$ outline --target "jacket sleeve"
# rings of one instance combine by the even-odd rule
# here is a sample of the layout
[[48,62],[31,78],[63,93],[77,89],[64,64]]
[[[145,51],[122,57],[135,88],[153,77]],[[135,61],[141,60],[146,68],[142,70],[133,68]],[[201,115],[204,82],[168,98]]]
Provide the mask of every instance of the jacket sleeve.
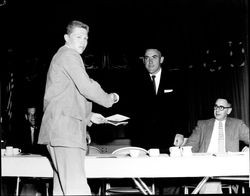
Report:
[[244,143],[249,145],[249,127],[242,121],[240,121],[239,133],[239,137],[240,141],[243,141]]
[[188,139],[185,145],[186,146],[192,146],[192,150],[194,153],[199,152],[200,148],[201,139],[202,135],[202,125],[201,121],[198,121],[198,122],[191,135]]
[[84,65],[80,56],[76,53],[70,51],[66,53],[64,57],[62,62],[64,70],[66,73],[72,80],[76,86],[76,87],[80,93],[81,94],[88,99],[96,103],[105,107],[111,107],[114,103],[112,98],[109,94],[105,92],[97,82],[90,78],[89,77],[85,70]]

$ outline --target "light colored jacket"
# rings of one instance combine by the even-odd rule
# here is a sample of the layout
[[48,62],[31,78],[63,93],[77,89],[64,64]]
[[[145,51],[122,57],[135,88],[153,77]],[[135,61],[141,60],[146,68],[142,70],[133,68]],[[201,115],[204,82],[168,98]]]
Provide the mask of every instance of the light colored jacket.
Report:
[[86,72],[81,56],[74,50],[69,48],[65,45],[59,49],[52,59],[48,72],[44,98],[44,114],[41,125],[38,143],[43,144],[49,144],[53,146],[59,146],[80,147],[86,149],[86,129],[87,125],[91,125],[90,119],[91,117],[92,101],[105,107],[111,107],[113,103],[111,96],[104,91],[98,83],[90,78]]
[[[225,125],[225,140],[226,152],[230,151],[233,152],[238,152],[239,150],[239,142],[242,141],[249,145],[249,127],[241,120],[233,118],[227,117]],[[193,132],[186,142],[185,146],[192,146],[192,151],[195,152],[207,152],[210,142],[213,130],[215,120],[214,118],[212,119],[206,120],[202,120],[198,121],[197,125],[193,131]]]

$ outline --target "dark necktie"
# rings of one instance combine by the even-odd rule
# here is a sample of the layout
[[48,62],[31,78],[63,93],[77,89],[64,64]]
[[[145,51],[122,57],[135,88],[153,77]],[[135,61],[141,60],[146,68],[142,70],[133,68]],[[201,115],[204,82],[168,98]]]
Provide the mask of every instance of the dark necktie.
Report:
[[157,76],[154,75],[150,76],[152,77],[152,80],[155,93],[155,95],[157,91],[156,90],[156,89],[155,77]]
[[221,153],[225,153],[224,137],[223,127],[223,123],[220,121],[219,120],[218,127],[218,152]]

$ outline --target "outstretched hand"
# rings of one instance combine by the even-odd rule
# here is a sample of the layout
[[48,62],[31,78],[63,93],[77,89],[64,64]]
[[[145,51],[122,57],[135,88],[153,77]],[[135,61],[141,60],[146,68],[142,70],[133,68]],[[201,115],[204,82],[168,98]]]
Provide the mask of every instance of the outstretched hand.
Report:
[[91,137],[89,133],[87,131],[86,135],[86,139],[88,146],[91,142]]
[[105,117],[98,113],[93,113],[90,120],[91,120],[92,123],[99,124],[106,123],[107,119],[106,121]]
[[114,103],[117,103],[119,100],[119,95],[116,93],[111,93],[112,98]]

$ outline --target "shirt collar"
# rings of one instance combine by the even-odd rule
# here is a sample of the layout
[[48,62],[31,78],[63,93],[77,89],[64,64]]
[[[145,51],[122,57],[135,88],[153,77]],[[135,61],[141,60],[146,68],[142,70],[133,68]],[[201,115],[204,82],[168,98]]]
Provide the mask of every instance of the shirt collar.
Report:
[[157,73],[154,73],[156,74],[150,74],[150,78],[151,77],[154,75],[155,75],[156,78],[159,78],[161,74],[162,70],[161,67]]

